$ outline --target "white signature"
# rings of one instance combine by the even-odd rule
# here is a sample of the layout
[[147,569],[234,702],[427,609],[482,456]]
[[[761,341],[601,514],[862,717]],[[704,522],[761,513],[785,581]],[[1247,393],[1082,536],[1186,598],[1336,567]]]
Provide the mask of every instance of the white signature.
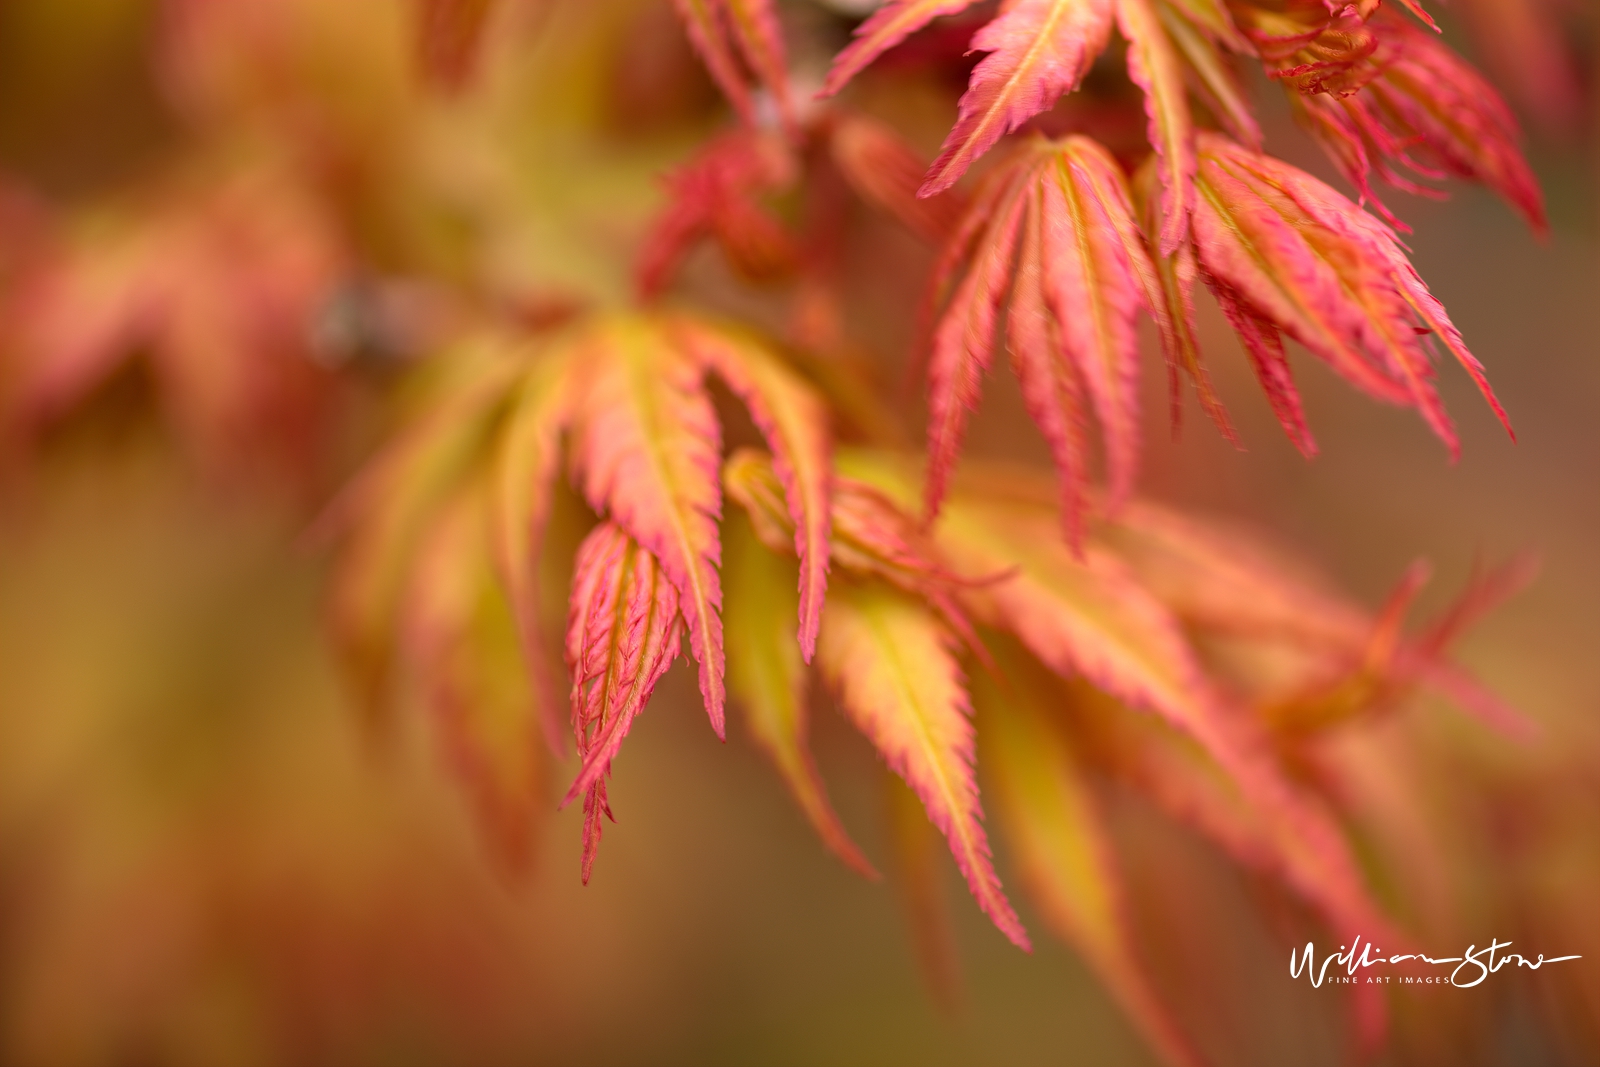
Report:
[[1581,959],[1580,955],[1567,955],[1546,959],[1542,953],[1533,961],[1517,953],[1507,953],[1496,958],[1496,952],[1510,947],[1512,943],[1495,940],[1482,949],[1470,944],[1463,956],[1434,958],[1421,954],[1401,954],[1384,957],[1369,941],[1356,952],[1363,939],[1358,935],[1349,946],[1341,945],[1339,953],[1332,953],[1322,959],[1320,968],[1316,967],[1314,944],[1308,941],[1300,954],[1291,950],[1290,977],[1297,978],[1304,972],[1314,988],[1322,986],[1330,965],[1336,963],[1346,969],[1347,978],[1335,977],[1332,982],[1343,983],[1358,981],[1357,971],[1381,964],[1397,964],[1410,961],[1420,961],[1429,965],[1456,964],[1448,977],[1430,975],[1424,977],[1379,975],[1366,977],[1368,982],[1446,984],[1462,988],[1474,987],[1512,961],[1521,967],[1537,970],[1545,964]]

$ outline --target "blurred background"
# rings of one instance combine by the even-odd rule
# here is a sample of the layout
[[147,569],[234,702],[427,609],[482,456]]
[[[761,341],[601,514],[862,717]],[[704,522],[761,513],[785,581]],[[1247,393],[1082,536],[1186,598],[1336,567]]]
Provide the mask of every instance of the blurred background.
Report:
[[[479,47],[420,32],[435,5],[389,0],[5,0],[0,5],[0,327],[7,440],[0,467],[0,1061],[19,1064],[1145,1064],[1151,1055],[1077,957],[1051,940],[1021,955],[967,901],[952,865],[945,875],[961,976],[953,1004],[928,993],[894,881],[866,883],[826,854],[753,747],[706,731],[688,671],[676,666],[618,762],[604,854],[587,889],[578,882],[579,810],[553,811],[573,767],[550,768],[549,805],[523,868],[511,871],[485,846],[413,700],[380,732],[364,724],[328,643],[323,608],[329,554],[304,531],[405,410],[412,367],[460,323],[491,315],[528,323],[629,299],[632,255],[661,194],[655,177],[728,119],[665,0],[507,0],[490,6]],[[1202,307],[1203,342],[1249,451],[1234,451],[1192,408],[1180,440],[1170,439],[1162,375],[1147,365],[1147,494],[1261,525],[1374,608],[1413,558],[1436,564],[1424,607],[1439,607],[1479,560],[1535,550],[1541,577],[1470,636],[1460,658],[1545,729],[1526,746],[1503,741],[1443,706],[1423,702],[1403,719],[1456,905],[1443,930],[1585,960],[1465,989],[1397,993],[1394,1062],[1569,1064],[1600,1062],[1600,230],[1594,10],[1478,3],[1442,18],[1457,49],[1482,56],[1465,24],[1540,18],[1571,64],[1520,96],[1554,231],[1541,243],[1485,191],[1458,187],[1444,204],[1394,194],[1418,266],[1485,364],[1519,432],[1511,444],[1460,374],[1442,376],[1465,446],[1456,466],[1414,415],[1375,406],[1303,359],[1300,382],[1323,455],[1306,463],[1281,436],[1215,306]],[[1184,1021],[1225,1063],[1336,1064],[1345,1053],[1337,1004],[1284,974],[1284,945],[1257,918],[1252,886],[1205,844],[1130,801],[1117,807],[1145,949]],[[929,253],[887,223],[864,222],[845,254],[850,276],[873,280],[874,302],[850,308],[849,332],[892,384],[905,357]],[[869,746],[818,698],[814,747],[843,820],[880,865],[888,852],[883,774]],[[863,84],[860,98],[930,150],[945,130],[960,83],[915,73]],[[864,4],[782,4],[801,89],[814,84]],[[975,455],[1044,462],[1009,375],[995,375],[972,436]],[[764,314],[709,251],[690,262],[686,284],[703,302]],[[1271,150],[1318,174],[1330,172],[1261,80]],[[1181,857],[1183,885],[1139,878],[1140,854]]]

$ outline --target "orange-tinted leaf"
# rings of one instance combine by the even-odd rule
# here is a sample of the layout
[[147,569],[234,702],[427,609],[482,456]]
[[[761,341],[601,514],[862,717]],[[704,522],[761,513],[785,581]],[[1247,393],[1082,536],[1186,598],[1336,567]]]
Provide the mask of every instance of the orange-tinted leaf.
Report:
[[[1194,231],[1201,266],[1209,278],[1226,284],[1252,314],[1242,322],[1264,321],[1294,337],[1355,384],[1382,400],[1415,406],[1454,454],[1460,446],[1432,383],[1435,373],[1420,325],[1446,345],[1472,377],[1509,432],[1509,425],[1485,378],[1482,367],[1466,349],[1453,325],[1412,268],[1393,232],[1323,183],[1281,161],[1251,152],[1215,134],[1202,134]],[[1273,354],[1267,343],[1257,353]],[[1269,380],[1269,393],[1282,386]]]
[[950,650],[951,639],[934,617],[917,602],[885,587],[836,582],[831,590],[819,648],[819,665],[838,695],[842,708],[922,801],[931,821],[946,835],[956,861],[979,905],[1009,939],[1027,950],[1028,938],[1002,890],[990,858],[973,771],[973,735],[961,670]]
[[[1324,905],[1341,929],[1356,930],[1365,919],[1379,921],[1337,828],[1315,804],[1295,790],[1271,761],[1265,742],[1237,709],[1230,709],[1206,678],[1175,617],[1111,552],[1089,539],[1079,556],[1060,540],[1049,488],[1037,479],[987,470],[967,492],[954,494],[937,530],[937,543],[955,569],[966,574],[1010,573],[1009,577],[964,589],[963,599],[976,619],[1011,632],[1045,665],[1065,677],[1082,676],[1096,688],[1135,707],[1151,710],[1197,741],[1261,814],[1280,866],[1300,892]],[[841,472],[879,485],[902,500],[910,490],[905,474],[893,463],[866,453],[840,453]]]
[[1121,169],[1103,147],[1088,138],[1072,137],[1064,140],[1044,177],[1042,247],[1046,295],[1061,333],[1064,350],[1081,372],[1104,435],[1110,507],[1114,508],[1132,492],[1138,457],[1138,348],[1134,320],[1142,307],[1156,314],[1162,305],[1155,303],[1155,274],[1133,216],[1129,193]]
[[[1123,172],[1102,146],[1075,135],[1058,142],[1035,142],[992,188],[1000,193],[981,193],[968,215],[988,218],[985,230],[963,223],[935,271],[935,298],[943,287],[943,272],[966,259],[971,263],[938,324],[929,366],[930,408],[925,514],[935,516],[958,452],[968,411],[976,405],[982,373],[991,360],[998,305],[1010,290],[1012,305],[1008,339],[1028,410],[1046,436],[1061,475],[1066,533],[1075,542],[1086,467],[1084,393],[1092,402],[1103,431],[1113,509],[1132,489],[1138,454],[1138,354],[1134,320],[1141,306],[1160,318],[1165,314],[1158,281],[1134,218]],[[971,239],[971,256],[960,246]]]
[[793,543],[801,564],[799,592],[799,646],[807,663],[814,653],[827,582],[831,520],[831,445],[826,407],[808,384],[773,355],[754,337],[727,329],[710,329],[685,318],[674,321],[676,343],[719,376],[744,403],[773,453],[773,469],[782,485],[789,515],[795,527]]
[[1043,189],[1029,189],[1028,212],[1023,223],[1022,245],[1007,320],[1008,349],[1028,413],[1040,429],[1050,449],[1061,493],[1061,509],[1069,543],[1081,547],[1084,503],[1089,474],[1088,418],[1081,371],[1064,350],[1061,328],[1051,309],[1043,251],[1044,229]]
[[970,267],[945,310],[935,334],[929,366],[928,472],[924,503],[925,514],[936,514],[961,444],[968,413],[977,405],[982,375],[991,362],[1000,308],[1011,274],[1020,222],[1026,205],[1025,182],[1013,180],[997,203],[978,198],[969,214],[985,213],[986,221]]
[[809,822],[830,850],[852,868],[873,879],[878,876],[843,827],[828,800],[826,790],[807,745],[806,675],[795,639],[797,603],[794,563],[764,547],[748,524],[731,518],[725,529],[726,620],[729,662],[728,682],[730,695],[744,711],[751,735],[775,765]]
[[[1192,293],[1198,270],[1192,242],[1184,240],[1173,254],[1152,256],[1157,290],[1149,295],[1168,366],[1172,422],[1175,432],[1181,423],[1182,399],[1177,374],[1179,369],[1186,373],[1195,386],[1201,405],[1225,439],[1239,447],[1240,442],[1220,397],[1216,393],[1200,357]],[[1153,189],[1155,178],[1154,168],[1147,163],[1137,175],[1135,186],[1146,233],[1159,231],[1160,202]]]
[[1052,106],[1061,95],[1073,91],[1108,42],[1114,10],[1113,0],[1015,0],[973,37],[972,50],[991,53],[974,68],[967,91],[958,103],[958,119],[918,194],[931,197],[949,187],[1005,133],[1015,130],[1028,119]]
[[1179,56],[1156,10],[1156,0],[1117,0],[1117,20],[1123,36],[1129,41],[1128,70],[1130,78],[1143,90],[1148,121],[1148,138],[1155,152],[1161,187],[1160,229],[1153,232],[1157,253],[1164,256],[1174,254],[1185,237],[1194,196],[1193,177],[1196,164],[1193,125],[1189,111]]
[[717,521],[722,511],[719,478],[720,429],[702,382],[702,369],[692,355],[677,348],[665,330],[649,320],[619,318],[598,326],[579,342],[573,354],[583,372],[577,394],[572,435],[572,457],[589,504],[610,518],[659,561],[665,575],[677,589],[692,652],[699,665],[700,687],[714,731],[724,737],[724,661]]
[[985,770],[1007,838],[1015,850],[1025,887],[1054,933],[1079,950],[1164,1060],[1173,1065],[1199,1064],[1199,1059],[1152,987],[1135,945],[1109,829],[1104,825],[1097,798],[1085,778],[1085,766],[1059,725],[1062,694],[1057,683],[1014,647],[1002,655],[1005,682],[982,675],[973,684],[979,727],[985,746]]
[[566,645],[567,660],[572,679],[572,722],[583,766],[562,804],[583,795],[585,817],[582,880],[588,882],[602,830],[601,816],[611,817],[604,786],[612,763],[634,719],[647,702],[657,682],[678,655],[681,630],[678,593],[653,556],[612,522],[599,525],[585,540],[576,557]]
[[[1250,51],[1228,19],[1227,26],[1235,40],[1233,44],[1224,36],[1200,28],[1191,12],[1193,5],[1175,5],[1158,1],[1158,13],[1171,41],[1187,64],[1193,87],[1230,135],[1246,145],[1259,148],[1263,136],[1249,104],[1246,91],[1217,41],[1237,51]],[[1229,19],[1224,8],[1222,18]]]

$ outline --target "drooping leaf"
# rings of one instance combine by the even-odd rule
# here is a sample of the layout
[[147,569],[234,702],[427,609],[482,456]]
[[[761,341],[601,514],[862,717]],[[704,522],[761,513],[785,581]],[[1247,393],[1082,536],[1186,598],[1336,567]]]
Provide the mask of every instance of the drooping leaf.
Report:
[[799,593],[799,643],[803,658],[809,663],[814,653],[827,582],[831,528],[831,449],[827,410],[813,389],[750,335],[728,329],[711,329],[684,318],[675,320],[673,328],[676,343],[720,377],[743,402],[772,452],[774,471],[782,485],[790,519],[794,525],[794,549],[801,562]]
[[972,50],[991,53],[975,67],[967,90],[958,103],[958,119],[918,194],[931,197],[949,187],[1002,136],[1054,104],[1059,97],[1074,90],[1108,42],[1114,11],[1113,0],[1016,0],[972,37]]
[[566,643],[567,662],[572,678],[572,723],[583,765],[562,804],[583,795],[585,816],[582,880],[589,881],[602,830],[601,816],[611,817],[605,785],[612,763],[634,719],[647,702],[657,682],[678,655],[681,631],[678,593],[654,557],[612,522],[599,525],[580,546],[576,561]]
[[775,765],[801,809],[826,846],[846,864],[871,879],[878,876],[836,816],[807,744],[806,674],[796,640],[796,573],[793,563],[763,546],[747,522],[731,518],[725,529],[726,620],[729,662],[728,687],[734,702],[744,710],[751,735]]
[[1201,1062],[1151,985],[1134,941],[1111,836],[1090,783],[1085,779],[1086,767],[1059,724],[1063,694],[1050,676],[1013,646],[1001,651],[1004,684],[995,676],[981,675],[973,683],[979,730],[985,743],[985,771],[1008,840],[1016,851],[1024,886],[1055,934],[1077,948],[1166,1062],[1176,1065],[1193,1065]]
[[[1300,891],[1323,905],[1341,929],[1355,930],[1363,920],[1379,921],[1348,850],[1327,814],[1294,788],[1273,763],[1264,737],[1209,681],[1174,616],[1114,555],[1090,539],[1078,555],[1060,540],[1051,489],[1039,479],[990,470],[950,501],[937,530],[937,543],[958,573],[1010,575],[965,589],[962,598],[976,620],[1012,632],[1045,666],[1066,677],[1081,676],[1100,690],[1136,708],[1152,711],[1195,740],[1261,814],[1279,867]],[[866,453],[840,452],[840,472],[880,486],[901,500],[914,491],[904,472],[893,463]]]
[[1280,425],[1299,451],[1308,458],[1317,454],[1318,448],[1309,427],[1278,328],[1273,322],[1253,309],[1236,289],[1214,276],[1208,276],[1208,284],[1222,311],[1242,343],[1257,378]]
[[1089,462],[1085,388],[1079,368],[1064,349],[1061,327],[1052,312],[1043,251],[1045,225],[1042,188],[1030,189],[1028,212],[1023,223],[1022,245],[1007,320],[1008,349],[1028,413],[1040,429],[1050,449],[1057,472],[1067,539],[1075,548],[1081,545],[1083,514]]
[[987,212],[972,262],[943,313],[934,336],[929,365],[928,472],[923,510],[928,516],[936,514],[963,438],[966,418],[978,401],[982,375],[992,361],[1000,308],[1011,275],[1019,225],[1025,208],[1025,179],[1013,179],[995,204],[979,197],[969,213]]
[[491,565],[485,486],[469,480],[441,508],[420,547],[401,621],[407,655],[433,713],[441,748],[484,829],[498,859],[515,873],[529,864],[539,815],[546,804],[544,759],[541,752],[540,717],[524,675],[514,622]]
[[581,369],[571,434],[573,462],[590,506],[610,518],[660,563],[660,568],[676,589],[710,722],[720,738],[724,735],[724,660],[717,522],[722,511],[719,475],[720,428],[702,382],[703,370],[692,354],[678,349],[665,329],[649,320],[620,318],[600,324],[577,342],[572,357]]
[[1138,345],[1133,321],[1141,307],[1156,315],[1162,306],[1155,301],[1155,275],[1134,219],[1129,192],[1119,166],[1104,148],[1088,138],[1072,137],[1061,143],[1059,153],[1044,176],[1042,211],[1042,249],[1046,295],[1061,334],[1064,351],[1080,370],[1103,432],[1110,505],[1113,509],[1132,492],[1138,453]]
[[1035,141],[975,202],[968,215],[986,218],[986,228],[964,222],[935,271],[934,300],[944,287],[943,273],[964,261],[968,267],[939,321],[928,370],[930,397],[925,515],[935,516],[958,452],[968,412],[976,405],[982,374],[991,360],[999,304],[1009,294],[1013,308],[1007,330],[1013,361],[1030,413],[1046,436],[1061,475],[1065,508],[1062,518],[1069,540],[1075,540],[1086,465],[1085,395],[1092,404],[1102,429],[1113,509],[1131,491],[1138,457],[1138,355],[1134,319],[1142,307],[1161,319],[1166,313],[1157,278],[1135,222],[1123,173],[1102,146],[1075,135],[1058,142]]
[[[1420,325],[1444,343],[1472,377],[1503,423],[1510,427],[1478,363],[1411,266],[1393,232],[1326,185],[1283,162],[1251,152],[1215,134],[1202,134],[1194,231],[1201,266],[1211,280],[1226,284],[1252,316],[1241,321],[1267,323],[1296,339],[1373,397],[1416,408],[1454,454],[1458,449],[1457,437],[1431,383],[1435,373]],[[1269,341],[1256,347],[1254,355],[1272,354],[1266,365],[1277,362]],[[1269,395],[1282,387],[1269,378]]]
[[[1155,317],[1168,367],[1172,425],[1175,432],[1181,424],[1182,400],[1178,378],[1181,369],[1194,383],[1201,405],[1225,439],[1239,447],[1240,442],[1221,399],[1216,393],[1200,356],[1192,293],[1198,270],[1192,242],[1184,240],[1171,255],[1155,254],[1152,259],[1158,289],[1148,299],[1159,310]],[[1159,232],[1161,205],[1153,187],[1155,183],[1155,169],[1147,163],[1136,176],[1135,187],[1145,232]]]
[[550,668],[548,642],[539,612],[538,563],[556,480],[560,472],[560,438],[570,417],[573,379],[569,353],[558,352],[532,366],[520,384],[498,447],[494,492],[494,534],[497,566],[514,614],[547,742],[557,756],[565,755],[565,729]]
[[1185,237],[1194,196],[1193,175],[1196,167],[1193,128],[1178,54],[1157,11],[1156,0],[1117,0],[1117,25],[1129,43],[1128,74],[1145,94],[1145,108],[1148,119],[1148,138],[1155,152],[1161,187],[1160,229],[1155,232],[1155,251],[1164,257],[1175,253]]
[[973,771],[973,736],[962,672],[951,651],[951,638],[931,613],[904,594],[883,587],[836,581],[830,591],[817,660],[846,713],[923,802],[931,821],[946,835],[956,862],[979,905],[1009,939],[1028,950],[1028,938],[1004,894],[990,858]]
[[1380,31],[1378,61],[1383,69],[1361,93],[1343,99],[1322,95],[1299,98],[1297,111],[1354,186],[1394,221],[1372,193],[1367,177],[1372,170],[1394,187],[1423,195],[1438,195],[1435,189],[1418,182],[1445,174],[1482,182],[1510,203],[1538,234],[1548,231],[1541,190],[1518,146],[1520,135],[1515,118],[1492,86],[1462,59],[1429,34],[1415,28],[1400,17],[1378,13],[1370,23]]

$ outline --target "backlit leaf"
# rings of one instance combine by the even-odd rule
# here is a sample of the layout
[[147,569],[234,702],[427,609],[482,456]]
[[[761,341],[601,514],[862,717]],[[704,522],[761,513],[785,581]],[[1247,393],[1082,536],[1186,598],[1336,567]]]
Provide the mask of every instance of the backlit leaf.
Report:
[[836,581],[830,591],[817,660],[846,713],[923,802],[931,821],[946,835],[957,864],[979,905],[1009,939],[1026,950],[1028,938],[1002,890],[992,864],[973,772],[973,736],[968,699],[960,668],[952,653],[950,636],[927,609],[904,594],[883,587]]
[[[1510,426],[1479,365],[1409,262],[1393,232],[1323,183],[1283,162],[1247,150],[1215,134],[1202,134],[1194,231],[1201,266],[1209,278],[1226,285],[1229,305],[1251,312],[1235,318],[1246,325],[1245,338],[1260,337],[1252,352],[1269,369],[1279,366],[1271,332],[1253,329],[1258,321],[1289,334],[1371,396],[1416,408],[1455,455],[1458,439],[1433,386],[1434,368],[1419,324],[1444,343],[1472,377],[1502,422]],[[1270,396],[1284,397],[1283,376],[1266,381]]]
[[720,377],[745,405],[772,452],[773,468],[783,488],[789,516],[795,527],[794,548],[801,562],[799,593],[799,646],[807,663],[814,653],[827,582],[831,520],[831,450],[827,410],[812,388],[751,336],[727,329],[709,329],[686,318],[675,321],[673,330],[676,343]]
[[613,523],[602,523],[586,538],[577,555],[566,643],[567,662],[572,678],[572,723],[583,765],[562,804],[583,795],[585,816],[582,879],[588,883],[602,831],[601,815],[611,818],[605,785],[613,761],[637,714],[644,708],[657,682],[678,655],[681,631],[678,593],[653,556]]
[[1143,90],[1148,121],[1148,138],[1155,151],[1161,186],[1161,227],[1154,236],[1157,253],[1171,256],[1185,238],[1194,194],[1192,181],[1195,167],[1193,128],[1178,54],[1158,14],[1155,0],[1117,0],[1118,27],[1129,42],[1128,75]]
[[690,646],[699,667],[700,688],[713,729],[724,736],[725,674],[717,523],[721,513],[719,470],[720,429],[702,382],[702,369],[691,354],[681,351],[658,325],[642,319],[615,319],[594,328],[572,352],[582,371],[576,397],[572,437],[573,462],[590,506],[610,518],[659,562],[662,571],[677,590]]

